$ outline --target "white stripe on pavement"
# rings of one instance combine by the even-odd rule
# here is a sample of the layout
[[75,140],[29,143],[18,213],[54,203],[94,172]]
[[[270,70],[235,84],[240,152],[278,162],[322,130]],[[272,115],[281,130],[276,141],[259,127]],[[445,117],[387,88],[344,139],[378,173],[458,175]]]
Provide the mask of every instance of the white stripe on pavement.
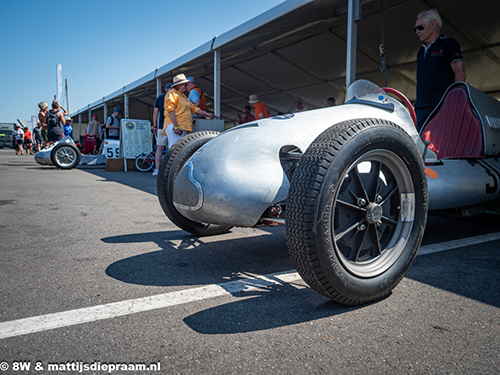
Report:
[[417,255],[425,255],[438,252],[470,246],[493,241],[500,239],[500,232],[493,233],[472,237],[456,240],[449,241],[440,243],[436,243],[431,245],[421,246],[419,250]]
[[210,285],[152,296],[78,309],[0,323],[0,339],[49,330],[69,326],[127,315],[163,308],[240,292],[273,286],[287,284],[301,278],[293,269],[292,271],[265,276],[261,276],[233,281],[216,285]]
[[[0,339],[12,337],[80,324],[153,310],[226,295],[278,285],[288,284],[301,279],[299,275],[294,269],[285,272],[263,276],[257,276],[215,285],[210,285],[152,296],[67,311],[0,323]],[[500,239],[500,232],[424,246],[419,249],[418,255],[423,255],[469,246],[475,245]]]

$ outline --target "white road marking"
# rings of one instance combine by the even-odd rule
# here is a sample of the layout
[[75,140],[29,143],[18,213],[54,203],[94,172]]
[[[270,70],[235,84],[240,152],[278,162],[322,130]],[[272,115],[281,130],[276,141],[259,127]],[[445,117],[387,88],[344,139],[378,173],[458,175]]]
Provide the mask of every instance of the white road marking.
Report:
[[178,305],[251,290],[269,288],[270,286],[287,284],[301,279],[297,272],[293,271],[227,282],[222,284],[210,285],[157,295],[112,303],[39,316],[0,323],[0,339],[38,332],[111,318]]
[[[67,311],[0,323],[0,339],[12,337],[101,320],[169,307],[216,297],[258,289],[265,289],[277,285],[289,284],[301,279],[299,274],[294,270],[263,276],[257,276],[215,285],[210,285],[152,296]],[[446,242],[423,246],[419,250],[418,255],[424,255],[493,241],[500,240],[500,232]]]
[[421,246],[419,250],[417,255],[425,255],[438,252],[470,246],[493,241],[500,239],[500,232],[497,232],[488,234],[456,240],[449,241],[440,243],[436,243],[431,245]]

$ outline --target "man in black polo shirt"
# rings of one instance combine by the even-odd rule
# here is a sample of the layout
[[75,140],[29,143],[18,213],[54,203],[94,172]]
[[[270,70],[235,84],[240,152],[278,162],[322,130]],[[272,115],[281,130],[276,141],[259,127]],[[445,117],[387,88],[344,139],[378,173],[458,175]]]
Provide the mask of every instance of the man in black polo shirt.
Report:
[[459,81],[465,81],[466,77],[462,54],[459,43],[455,40],[440,34],[440,29],[442,26],[442,21],[436,9],[424,11],[419,13],[415,25],[414,31],[422,43],[423,43],[417,55],[417,99],[415,107],[417,118],[417,130],[420,131],[425,121],[435,107],[439,102],[447,88],[453,83]]

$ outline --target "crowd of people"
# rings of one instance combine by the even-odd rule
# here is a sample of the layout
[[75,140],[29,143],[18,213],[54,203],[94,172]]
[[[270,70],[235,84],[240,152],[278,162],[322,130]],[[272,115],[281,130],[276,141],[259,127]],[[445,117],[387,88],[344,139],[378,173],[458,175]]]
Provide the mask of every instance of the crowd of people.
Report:
[[[14,130],[12,134],[13,140],[13,145],[17,155],[29,155],[27,154],[33,155],[33,144],[32,133],[30,132],[28,127],[22,127],[16,124]],[[36,139],[37,143],[40,140]],[[36,132],[35,135],[36,138]]]
[[39,150],[44,147],[48,147],[52,144],[62,139],[66,136],[72,137],[72,120],[69,116],[69,112],[56,101],[54,100],[51,105],[51,109],[49,111],[47,102],[42,102],[38,103],[39,110],[37,127],[33,129],[37,146]]

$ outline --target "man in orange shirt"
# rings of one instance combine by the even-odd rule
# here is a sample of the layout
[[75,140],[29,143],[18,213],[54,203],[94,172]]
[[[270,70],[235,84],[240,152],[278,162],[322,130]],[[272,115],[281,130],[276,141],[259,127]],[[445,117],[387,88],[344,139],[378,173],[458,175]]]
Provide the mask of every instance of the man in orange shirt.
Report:
[[261,102],[258,99],[257,95],[253,94],[249,96],[249,103],[254,107],[256,120],[262,119],[264,118],[271,117],[271,116],[265,105]]
[[195,81],[193,77],[187,77],[188,82],[187,85],[188,95],[188,99],[197,107],[198,107],[203,110],[206,110],[206,97],[202,90],[195,84]]

